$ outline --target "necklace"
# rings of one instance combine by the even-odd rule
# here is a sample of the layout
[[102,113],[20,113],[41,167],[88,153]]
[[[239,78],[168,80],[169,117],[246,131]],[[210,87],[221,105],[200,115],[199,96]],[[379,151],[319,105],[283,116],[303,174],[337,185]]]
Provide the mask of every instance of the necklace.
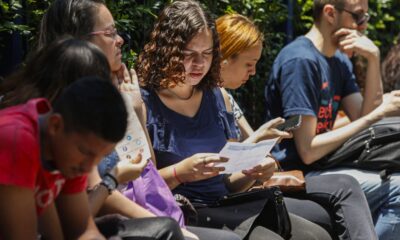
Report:
[[174,96],[180,100],[181,100],[185,101],[190,99],[194,94],[195,87],[192,87],[192,89],[190,95],[187,97],[182,97],[177,94],[168,88],[166,90]]

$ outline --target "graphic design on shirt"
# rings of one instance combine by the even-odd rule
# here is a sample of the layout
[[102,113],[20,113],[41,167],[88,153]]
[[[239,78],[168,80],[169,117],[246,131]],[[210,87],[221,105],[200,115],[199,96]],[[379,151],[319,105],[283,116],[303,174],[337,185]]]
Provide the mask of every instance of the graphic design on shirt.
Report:
[[316,133],[318,134],[326,132],[332,129],[333,127],[334,121],[336,117],[337,110],[338,110],[341,98],[341,96],[337,95],[336,95],[332,98],[327,98],[330,100],[322,99],[318,113],[318,115]]
[[66,180],[64,178],[61,178],[54,181],[54,187],[47,189],[40,188],[44,186],[36,186],[35,190],[35,194],[36,204],[38,209],[43,209],[45,208],[53,202],[55,198],[59,195]]

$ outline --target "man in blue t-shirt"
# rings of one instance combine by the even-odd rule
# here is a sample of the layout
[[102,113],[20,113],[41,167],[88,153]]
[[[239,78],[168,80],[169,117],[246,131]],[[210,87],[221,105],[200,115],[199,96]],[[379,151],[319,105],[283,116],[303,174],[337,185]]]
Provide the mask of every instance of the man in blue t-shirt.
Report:
[[[400,234],[400,174],[393,174],[390,180],[382,181],[377,171],[367,171],[355,169],[332,169],[322,172],[313,172],[309,165],[320,159],[340,146],[353,135],[368,127],[385,116],[396,115],[400,114],[400,91],[393,91],[383,102],[380,69],[380,52],[373,42],[362,33],[366,29],[369,18],[367,0],[314,0],[314,24],[309,32],[304,36],[298,38],[283,49],[275,60],[271,74],[265,89],[267,120],[280,116],[288,117],[295,115],[302,115],[303,120],[300,128],[293,132],[294,136],[293,140],[285,140],[275,148],[273,153],[281,161],[283,169],[301,169],[310,175],[338,173],[348,174],[356,178],[362,186],[370,206],[375,224],[375,228],[380,239],[397,239]],[[363,97],[360,93],[355,81],[349,57],[355,54],[360,55],[368,60],[368,67]],[[340,105],[352,122],[340,129],[332,129]]]

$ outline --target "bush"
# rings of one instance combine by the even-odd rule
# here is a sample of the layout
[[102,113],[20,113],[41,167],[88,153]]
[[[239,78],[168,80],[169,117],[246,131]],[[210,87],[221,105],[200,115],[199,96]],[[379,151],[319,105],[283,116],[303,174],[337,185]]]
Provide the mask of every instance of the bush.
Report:
[[[242,88],[234,93],[251,125],[256,127],[263,123],[265,115],[264,106],[264,83],[268,77],[273,60],[286,42],[285,26],[288,16],[286,1],[278,0],[202,0],[202,4],[212,12],[215,17],[231,12],[236,12],[250,17],[254,20],[265,35],[265,42],[262,56],[257,66],[257,74]],[[153,0],[106,0],[106,3],[116,20],[117,26],[122,32],[125,40],[124,53],[123,57],[129,66],[133,66],[137,57],[147,40],[148,34],[151,30],[159,12],[164,6],[173,1]],[[0,0],[0,38],[14,33],[21,34],[27,43],[26,53],[35,47],[39,22],[45,10],[53,0],[11,0],[7,2]],[[396,34],[400,32],[400,12],[395,10],[400,8],[399,1],[381,0],[369,0],[371,17],[368,34],[381,49],[382,57],[386,54],[390,46],[394,43]],[[312,0],[287,0],[297,3],[292,21],[295,30],[294,37],[303,34],[312,26],[311,10],[312,6]],[[1,38],[0,48],[5,48],[4,38]],[[22,23],[15,23],[22,20]]]

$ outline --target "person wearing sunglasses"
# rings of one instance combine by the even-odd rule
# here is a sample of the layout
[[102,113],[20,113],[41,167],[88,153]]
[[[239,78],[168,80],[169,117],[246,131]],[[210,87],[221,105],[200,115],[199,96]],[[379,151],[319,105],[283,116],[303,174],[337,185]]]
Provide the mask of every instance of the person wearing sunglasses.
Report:
[[[333,168],[322,171],[315,171],[312,164],[323,158],[339,147],[347,140],[355,134],[367,128],[373,123],[387,116],[399,114],[400,106],[400,91],[393,91],[384,102],[382,96],[383,92],[380,69],[380,52],[377,46],[363,33],[366,29],[369,18],[367,0],[314,0],[314,23],[311,29],[305,36],[301,36],[281,50],[274,62],[270,75],[265,87],[266,108],[268,120],[281,116],[287,118],[294,115],[302,115],[302,123],[300,127],[293,131],[293,139],[289,139],[278,144],[273,151],[274,156],[278,159],[285,170],[302,169],[308,176],[338,173],[351,175],[358,180],[364,192],[370,207],[376,230],[379,239],[397,239],[400,234],[400,177],[398,173],[391,175],[390,179],[383,181],[380,177],[378,171],[367,171],[351,168]],[[356,55],[364,57],[368,61],[364,93],[360,93],[349,57]],[[338,129],[332,129],[340,105],[352,122]]]

